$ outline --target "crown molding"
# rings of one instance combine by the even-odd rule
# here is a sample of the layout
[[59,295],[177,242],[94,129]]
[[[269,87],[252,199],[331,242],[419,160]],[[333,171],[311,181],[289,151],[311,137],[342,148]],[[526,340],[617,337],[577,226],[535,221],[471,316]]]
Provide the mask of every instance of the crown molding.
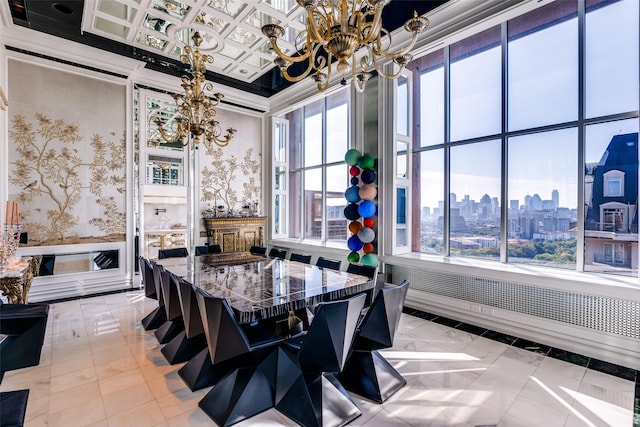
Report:
[[2,28],[1,38],[4,45],[72,63],[80,64],[110,73],[129,76],[137,69],[144,67],[144,62],[108,52],[81,44],[36,31],[13,25],[9,27]]

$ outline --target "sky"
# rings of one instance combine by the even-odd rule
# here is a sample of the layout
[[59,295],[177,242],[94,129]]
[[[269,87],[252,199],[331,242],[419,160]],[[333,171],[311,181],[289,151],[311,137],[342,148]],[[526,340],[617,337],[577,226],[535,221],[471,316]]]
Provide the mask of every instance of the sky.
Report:
[[[509,49],[508,105],[509,131],[578,120],[578,103],[577,18],[560,23],[510,42]],[[588,13],[586,23],[586,118],[638,110],[638,0],[624,0]],[[584,170],[577,164],[578,130],[574,128],[510,138],[508,159],[509,189],[508,200],[518,199],[522,204],[526,195],[539,194],[542,199],[551,199],[551,191],[558,189],[560,197],[560,206],[576,208],[578,175]],[[453,63],[451,69],[451,136],[452,140],[471,138],[500,132],[500,48],[493,48]],[[466,194],[477,201],[485,194],[500,198],[500,151],[498,141],[488,141],[475,148],[471,146],[452,147],[451,158],[452,175],[451,190],[460,199]],[[422,85],[431,96],[426,96],[421,121],[423,145],[442,140],[444,118],[442,98],[444,74],[440,68],[422,75]],[[638,119],[587,126],[585,133],[585,162],[598,161],[613,136],[622,133],[638,132]],[[442,167],[433,164],[422,164],[422,205],[434,208],[442,199]],[[435,153],[425,155],[435,160]]]

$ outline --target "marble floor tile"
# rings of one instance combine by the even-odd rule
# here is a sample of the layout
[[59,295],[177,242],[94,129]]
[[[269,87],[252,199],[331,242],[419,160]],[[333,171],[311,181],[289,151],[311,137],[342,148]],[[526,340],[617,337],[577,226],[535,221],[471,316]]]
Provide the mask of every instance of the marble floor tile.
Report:
[[[403,313],[393,347],[379,352],[406,378],[407,384],[381,405],[358,396],[352,396],[362,413],[349,426],[445,427],[474,427],[478,426],[525,427],[632,426],[636,385],[634,381],[590,368],[590,358],[556,349],[532,351],[535,345],[504,334],[479,329],[441,318],[436,323],[428,313],[421,317]],[[197,404],[211,388],[190,392],[177,373],[182,364],[170,365],[161,353],[161,347],[152,331],[145,331],[140,320],[157,306],[157,301],[145,298],[142,290],[51,304],[40,365],[7,372],[0,386],[0,391],[30,388],[25,427],[53,426],[138,427],[186,427],[215,425]],[[298,424],[272,409],[238,424],[242,427],[296,426]]]

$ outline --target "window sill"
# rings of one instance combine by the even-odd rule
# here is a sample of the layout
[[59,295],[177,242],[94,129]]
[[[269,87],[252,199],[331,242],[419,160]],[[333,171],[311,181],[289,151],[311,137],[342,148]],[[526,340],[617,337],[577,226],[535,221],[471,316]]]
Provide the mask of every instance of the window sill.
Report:
[[587,293],[600,296],[617,297],[636,300],[640,302],[640,282],[638,278],[589,272],[580,272],[532,265],[512,264],[507,264],[496,261],[460,257],[448,258],[417,253],[410,253],[401,255],[385,256],[382,261],[389,264],[395,264],[426,268],[463,274],[476,275],[497,280],[508,281],[553,289],[559,289],[571,292]]

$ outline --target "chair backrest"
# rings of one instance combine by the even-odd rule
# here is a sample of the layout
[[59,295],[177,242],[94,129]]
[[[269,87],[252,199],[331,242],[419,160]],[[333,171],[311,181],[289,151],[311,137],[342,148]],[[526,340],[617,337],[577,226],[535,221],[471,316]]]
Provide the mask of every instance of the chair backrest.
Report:
[[158,298],[155,285],[153,271],[153,267],[149,261],[149,260],[141,256],[139,259],[140,261],[140,269],[146,297],[157,300]]
[[204,332],[200,312],[195,293],[191,284],[180,278],[177,281],[177,287],[184,325],[187,338],[192,338],[203,333]]
[[359,264],[349,263],[346,271],[349,273],[352,273],[368,277],[370,279],[374,279],[377,274],[377,267],[367,265],[363,265]]
[[212,296],[199,288],[193,287],[199,309],[211,360],[213,365],[250,351],[250,344],[242,329],[235,319],[232,311],[225,299]]
[[266,256],[266,247],[259,246],[253,245],[255,246],[251,246],[249,252],[254,255]]
[[304,372],[319,373],[323,372],[336,373],[342,371],[350,350],[354,338],[359,316],[365,302],[365,294],[363,293],[347,299],[321,303],[307,332],[297,357]]
[[392,347],[394,339],[400,320],[404,303],[409,285],[409,280],[403,280],[399,285],[382,288],[374,299],[365,316],[362,320],[353,346],[354,350],[361,350],[370,351]]
[[173,248],[169,249],[160,249],[158,252],[158,258],[160,259],[180,257],[187,257],[188,255],[188,250],[185,248]]
[[323,268],[327,268],[335,270],[340,270],[341,265],[341,261],[339,260],[333,260],[322,257],[319,257],[316,263],[316,266]]
[[164,307],[167,319],[172,320],[182,317],[182,310],[180,304],[177,287],[177,279],[175,275],[165,269],[161,269],[161,286],[164,302],[165,303]]
[[292,252],[289,259],[292,261],[301,262],[301,263],[310,264],[312,256],[310,255],[304,255]]
[[158,264],[154,263],[152,267],[152,273],[153,281],[152,281],[158,301],[160,307],[164,307],[164,298],[161,287],[162,280],[161,275],[164,268]]
[[56,255],[43,255],[39,271],[37,276],[42,276],[53,275],[54,273],[55,259]]
[[269,252],[269,257],[276,258],[285,259],[287,254],[287,251],[283,249],[283,250],[275,248],[271,248]]

